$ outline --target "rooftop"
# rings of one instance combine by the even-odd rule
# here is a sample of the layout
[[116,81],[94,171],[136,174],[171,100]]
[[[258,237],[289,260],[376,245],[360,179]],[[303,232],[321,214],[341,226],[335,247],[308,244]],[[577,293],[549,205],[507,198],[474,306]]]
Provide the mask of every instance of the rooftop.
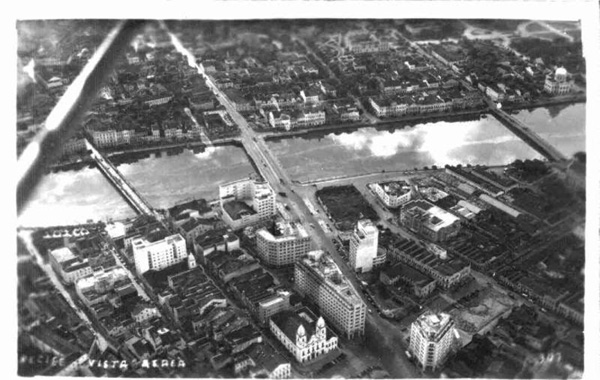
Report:
[[426,201],[420,200],[408,202],[402,209],[402,213],[408,213],[420,217],[423,225],[433,231],[438,231],[455,223],[459,218],[452,214]]
[[382,272],[386,274],[389,277],[393,278],[399,276],[408,280],[413,284],[418,286],[422,286],[431,283],[433,279],[427,275],[407,265],[399,263],[395,265],[384,268]]
[[383,182],[379,184],[388,195],[392,196],[396,196],[396,197],[404,195],[410,192],[411,188],[409,183],[405,181],[393,181],[389,182]]
[[445,313],[441,313],[425,312],[414,322],[416,325],[420,333],[428,340],[439,340],[447,333],[454,324],[450,315]]
[[232,200],[223,204],[223,208],[227,213],[233,220],[238,220],[247,215],[253,215],[257,212],[249,206],[244,202],[236,200]]
[[328,254],[321,250],[308,252],[307,256],[299,262],[302,263],[313,270],[313,272],[323,279],[323,281],[349,302],[354,304],[362,302],[356,291],[342,273],[331,257]]
[[[317,325],[319,318],[307,308],[304,307],[296,311],[284,310],[272,316],[271,319],[292,342],[296,342],[296,335],[301,325],[303,329],[308,342],[313,335],[314,335],[317,329]],[[332,333],[327,328],[327,340],[331,337]],[[325,327],[325,323],[323,319],[323,324]]]
[[279,242],[295,240],[296,239],[305,238],[309,236],[305,228],[301,224],[280,222],[275,227],[275,231],[270,231],[265,228],[260,229],[257,234],[266,240]]

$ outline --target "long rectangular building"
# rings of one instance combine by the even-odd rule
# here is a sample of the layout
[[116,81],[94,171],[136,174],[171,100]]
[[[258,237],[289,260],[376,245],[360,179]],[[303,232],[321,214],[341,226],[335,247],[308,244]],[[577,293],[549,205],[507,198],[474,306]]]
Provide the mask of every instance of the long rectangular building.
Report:
[[142,274],[150,270],[161,270],[185,260],[187,256],[186,242],[181,235],[176,234],[157,240],[152,239],[148,236],[144,238],[137,238],[132,243],[134,260],[137,273]]
[[309,252],[305,258],[296,263],[295,270],[295,287],[301,295],[306,296],[318,305],[321,313],[333,327],[350,339],[364,335],[364,331],[366,316],[366,306],[355,290],[341,272],[330,256],[320,250]]

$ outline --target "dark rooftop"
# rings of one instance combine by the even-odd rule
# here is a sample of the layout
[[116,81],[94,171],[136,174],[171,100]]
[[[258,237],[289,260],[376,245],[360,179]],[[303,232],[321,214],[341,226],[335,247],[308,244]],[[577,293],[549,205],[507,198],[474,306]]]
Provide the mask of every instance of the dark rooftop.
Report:
[[237,220],[241,219],[244,215],[253,215],[257,212],[254,210],[244,202],[234,200],[226,203],[223,206],[224,209],[233,220]]

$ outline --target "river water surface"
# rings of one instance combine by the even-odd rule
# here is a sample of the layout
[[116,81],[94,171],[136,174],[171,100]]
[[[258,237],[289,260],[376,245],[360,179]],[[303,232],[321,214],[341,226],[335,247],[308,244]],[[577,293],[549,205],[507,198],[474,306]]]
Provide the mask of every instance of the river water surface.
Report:
[[[542,158],[539,154],[515,136],[492,116],[475,120],[446,122],[440,121],[409,126],[398,125],[384,130],[369,127],[347,132],[321,133],[268,141],[269,147],[292,179],[303,181],[336,176],[408,169],[459,164],[479,164],[490,165],[507,164],[517,159]],[[187,150],[175,155],[155,154],[132,163],[118,165],[118,169],[155,208],[166,208],[194,198],[217,199],[219,184],[246,177],[254,171],[243,149],[235,146],[219,146],[197,153]],[[87,168],[81,170],[53,173],[45,176],[24,213],[19,217],[18,224],[24,226],[45,226],[85,222],[89,220],[123,219],[136,215],[97,169]],[[572,105],[519,111],[516,116],[568,156],[585,148],[585,104]]]

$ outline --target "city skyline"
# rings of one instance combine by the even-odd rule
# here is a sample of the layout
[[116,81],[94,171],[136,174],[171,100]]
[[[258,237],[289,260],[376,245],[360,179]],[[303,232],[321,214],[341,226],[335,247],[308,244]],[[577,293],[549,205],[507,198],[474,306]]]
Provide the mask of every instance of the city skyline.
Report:
[[[590,136],[585,133],[590,60],[583,55],[581,22],[528,19],[408,19],[274,20],[19,21],[17,121],[19,163],[46,128],[71,129],[52,165],[41,162],[40,191],[17,199],[22,218],[18,223],[19,374],[71,375],[300,378],[309,377],[483,377],[587,376],[591,364],[584,365],[584,286],[586,261],[586,163]],[[62,124],[56,105],[67,107],[81,77],[97,74],[83,70],[129,33],[134,38],[120,48],[101,82],[96,79],[76,128]],[[442,346],[426,349],[420,336]],[[427,333],[444,324],[442,338]],[[110,30],[117,37],[111,45],[105,38]],[[38,367],[26,366],[41,357]]]

